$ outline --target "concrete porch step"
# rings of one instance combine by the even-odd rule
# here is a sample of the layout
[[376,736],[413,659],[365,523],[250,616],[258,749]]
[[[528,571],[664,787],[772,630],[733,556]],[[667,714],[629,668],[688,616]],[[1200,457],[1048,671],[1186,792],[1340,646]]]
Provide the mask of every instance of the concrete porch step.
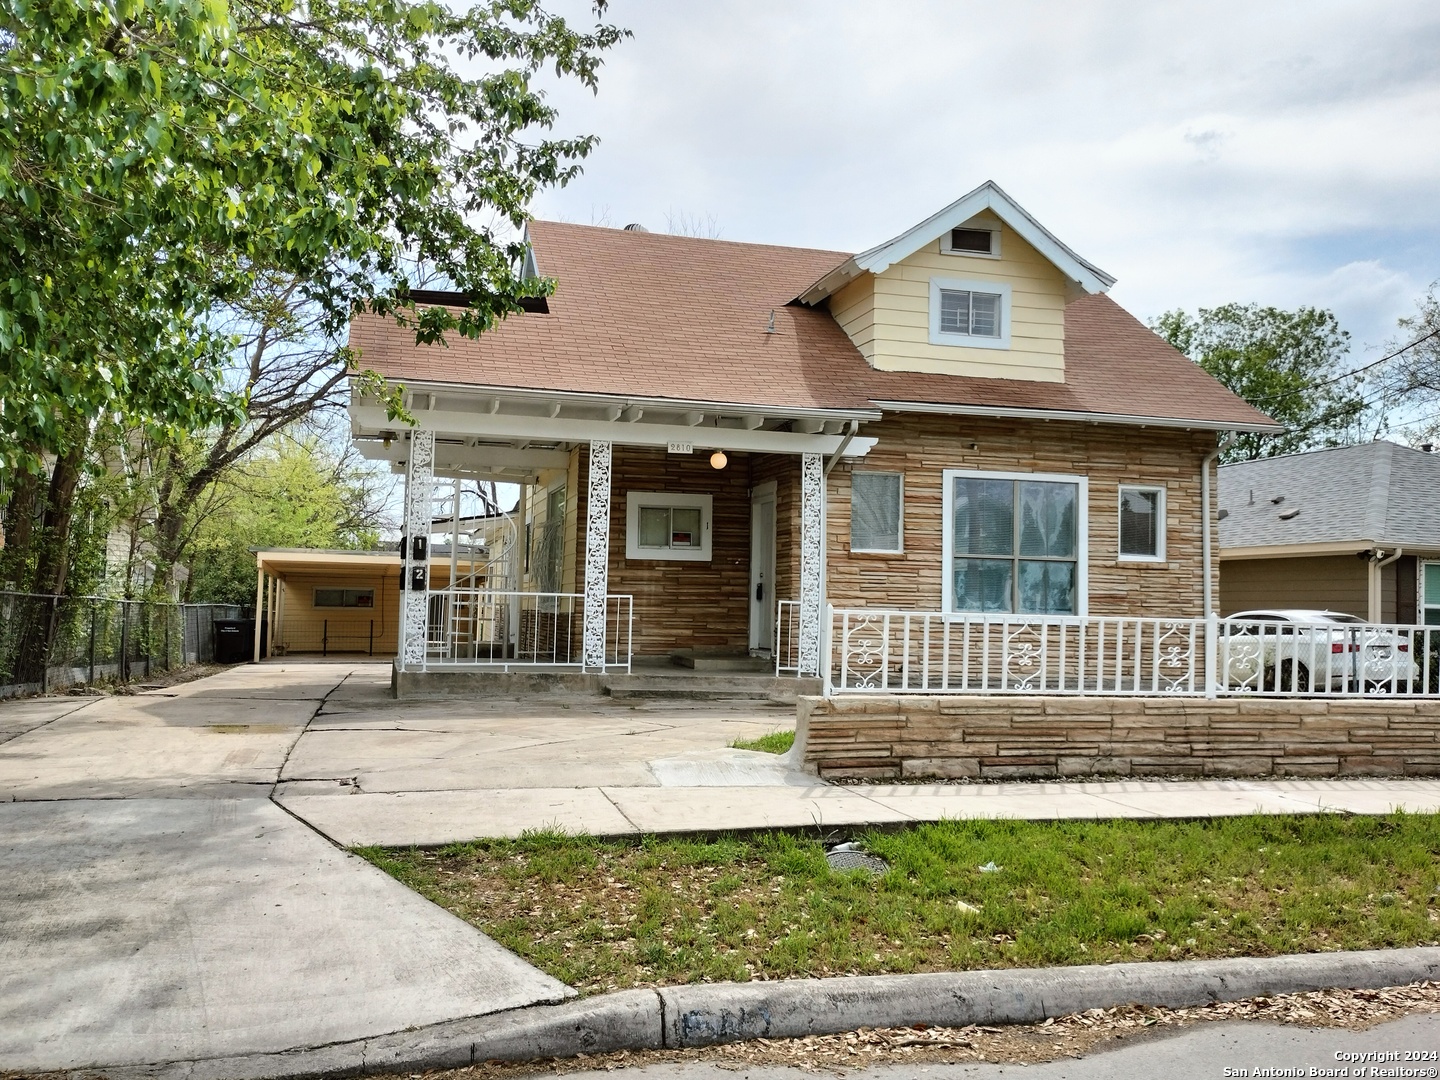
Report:
[[756,674],[773,673],[775,665],[774,659],[735,653],[712,653],[690,650],[679,650],[670,654],[671,664],[699,672],[740,672]]
[[659,699],[680,700],[751,700],[793,703],[799,695],[814,695],[822,692],[819,679],[798,679],[743,673],[723,674],[682,673],[678,671],[674,674],[640,674],[605,676],[602,682],[603,693],[617,700]]

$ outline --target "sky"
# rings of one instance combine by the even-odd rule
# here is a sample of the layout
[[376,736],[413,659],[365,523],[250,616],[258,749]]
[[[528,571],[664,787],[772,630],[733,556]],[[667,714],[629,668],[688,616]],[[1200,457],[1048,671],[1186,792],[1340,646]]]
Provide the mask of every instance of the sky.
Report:
[[[550,87],[563,134],[594,133],[601,139],[578,181],[539,197],[532,210],[540,218],[675,231],[685,223],[723,239],[857,251],[888,239],[991,178],[1072,248],[1119,279],[1110,295],[1139,318],[1233,301],[1331,308],[1351,334],[1354,363],[1375,358],[1440,272],[1440,3],[1397,0],[1234,3],[916,0],[613,0],[607,18],[634,32],[605,60],[597,96],[564,84]],[[561,0],[556,9],[572,17],[585,8]]]

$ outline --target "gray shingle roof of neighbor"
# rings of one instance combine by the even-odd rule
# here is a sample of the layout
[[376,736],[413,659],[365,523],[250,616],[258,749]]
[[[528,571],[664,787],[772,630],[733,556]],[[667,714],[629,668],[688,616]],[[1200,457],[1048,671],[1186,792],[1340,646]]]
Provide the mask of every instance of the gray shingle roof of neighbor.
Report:
[[1288,545],[1355,542],[1358,550],[1369,544],[1440,549],[1440,455],[1381,441],[1227,465],[1218,469],[1218,499],[1220,510],[1228,512],[1218,525],[1221,549]]

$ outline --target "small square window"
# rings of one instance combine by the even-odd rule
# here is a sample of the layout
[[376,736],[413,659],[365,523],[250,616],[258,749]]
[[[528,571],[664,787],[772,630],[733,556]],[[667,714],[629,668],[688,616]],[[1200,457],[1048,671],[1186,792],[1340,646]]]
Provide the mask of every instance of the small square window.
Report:
[[1160,487],[1126,487],[1119,490],[1119,556],[1121,560],[1148,561],[1163,561],[1165,557],[1165,489]]
[[707,561],[712,557],[710,540],[712,496],[672,493],[628,492],[627,497],[626,558],[638,560],[678,560]]
[[929,342],[935,345],[1006,350],[1010,348],[1011,288],[1008,282],[948,279],[938,277],[930,279]]
[[861,552],[899,552],[903,550],[902,537],[902,502],[903,482],[901,472],[855,471],[851,478],[851,550]]

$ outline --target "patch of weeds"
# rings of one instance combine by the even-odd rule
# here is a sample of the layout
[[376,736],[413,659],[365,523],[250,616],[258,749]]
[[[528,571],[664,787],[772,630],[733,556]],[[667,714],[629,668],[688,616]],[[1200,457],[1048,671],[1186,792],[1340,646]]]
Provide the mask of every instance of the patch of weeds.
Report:
[[786,753],[793,747],[796,733],[792,731],[775,731],[752,740],[737,740],[731,743],[731,748],[769,753],[778,755]]
[[1393,815],[1385,817],[1263,816],[1206,820],[1078,822],[952,821],[860,837],[891,869],[882,876],[830,871],[819,841],[779,831],[703,840],[653,837],[607,841],[548,833],[427,850],[366,848],[358,853],[555,976],[588,993],[671,983],[1258,955],[1440,943],[1440,815]]

